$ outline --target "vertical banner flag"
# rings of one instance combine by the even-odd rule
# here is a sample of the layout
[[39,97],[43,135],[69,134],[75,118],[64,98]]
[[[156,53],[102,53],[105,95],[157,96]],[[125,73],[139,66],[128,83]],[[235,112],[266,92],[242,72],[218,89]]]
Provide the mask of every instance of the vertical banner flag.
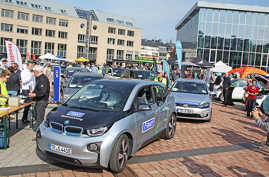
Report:
[[60,67],[58,66],[54,66],[54,73],[53,71],[54,79],[54,100],[52,101],[59,102],[60,100]]
[[20,52],[17,46],[13,43],[9,41],[5,41],[7,51],[8,65],[9,67],[12,62],[14,63],[14,62],[18,64],[20,70],[22,70],[22,60]]
[[170,79],[170,70],[168,62],[166,60],[162,60],[163,66],[163,73],[165,73],[166,71],[168,78],[168,82],[170,82],[169,77]]
[[176,41],[176,50],[178,62],[178,69],[182,70],[181,69],[182,57],[182,45],[180,41]]

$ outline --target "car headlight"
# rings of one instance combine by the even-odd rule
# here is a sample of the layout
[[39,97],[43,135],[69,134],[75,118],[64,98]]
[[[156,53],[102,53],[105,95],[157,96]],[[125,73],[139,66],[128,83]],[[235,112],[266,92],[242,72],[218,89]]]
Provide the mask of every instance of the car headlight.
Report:
[[102,127],[100,128],[91,129],[87,130],[87,132],[88,136],[100,136],[104,134],[108,129],[108,127]]
[[203,108],[209,108],[210,104],[211,103],[203,103],[201,104],[200,104],[199,108],[205,109]]

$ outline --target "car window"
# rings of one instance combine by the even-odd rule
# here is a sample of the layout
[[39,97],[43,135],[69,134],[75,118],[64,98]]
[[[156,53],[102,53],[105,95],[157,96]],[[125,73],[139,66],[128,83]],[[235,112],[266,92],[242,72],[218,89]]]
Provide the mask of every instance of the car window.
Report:
[[156,85],[154,87],[153,85],[153,90],[155,95],[156,101],[159,103],[164,103],[166,98],[168,94],[168,92],[167,88],[161,87],[163,86]]
[[133,88],[125,87],[127,88],[122,88],[122,86],[118,85],[113,85],[106,83],[107,84],[95,83],[91,83],[80,90],[67,101],[66,104],[67,106],[80,108],[83,109],[90,109],[98,111],[119,111],[123,110],[123,109],[132,89]]
[[102,78],[88,76],[86,75],[87,76],[75,75],[77,76],[73,76],[70,81],[69,86],[71,88],[80,88],[86,85],[95,80],[101,79]]
[[242,81],[238,82],[236,86],[239,87],[246,87],[247,86],[247,82],[245,81]]
[[138,110],[138,106],[141,105],[150,105],[154,104],[154,99],[152,91],[150,86],[146,86],[148,87],[145,87],[139,90],[139,91],[134,101],[134,105],[133,105],[136,110]]
[[203,83],[191,82],[176,81],[176,82],[173,86],[171,90],[173,92],[189,93],[194,94],[208,94],[207,88],[206,84]]

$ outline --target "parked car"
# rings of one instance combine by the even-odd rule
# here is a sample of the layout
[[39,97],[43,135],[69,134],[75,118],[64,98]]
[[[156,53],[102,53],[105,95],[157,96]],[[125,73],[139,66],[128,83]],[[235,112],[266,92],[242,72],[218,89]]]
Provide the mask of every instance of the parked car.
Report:
[[81,72],[91,72],[86,68],[76,67],[72,67],[70,68],[66,68],[66,69],[62,78],[63,82],[63,87],[66,87],[74,73]]
[[177,118],[191,119],[200,120],[204,120],[211,121],[212,113],[212,101],[210,97],[207,85],[205,81],[200,80],[182,79],[178,79],[174,84],[171,89],[171,90],[176,101],[176,112]]
[[63,98],[64,96],[64,101],[66,101],[68,99],[81,88],[86,85],[95,80],[101,79],[104,77],[100,74],[88,72],[78,72],[80,73],[75,73],[72,77],[67,85],[64,89]]
[[105,168],[109,167],[114,172],[120,172],[125,168],[128,158],[132,156],[142,147],[150,141],[157,137],[163,137],[169,139],[173,137],[176,131],[175,102],[174,98],[167,90],[165,86],[161,83],[149,81],[131,80],[97,80],[82,88],[75,94],[64,104],[55,108],[49,112],[46,119],[40,126],[36,133],[37,143],[37,152],[42,154],[48,158],[79,166],[100,166]]

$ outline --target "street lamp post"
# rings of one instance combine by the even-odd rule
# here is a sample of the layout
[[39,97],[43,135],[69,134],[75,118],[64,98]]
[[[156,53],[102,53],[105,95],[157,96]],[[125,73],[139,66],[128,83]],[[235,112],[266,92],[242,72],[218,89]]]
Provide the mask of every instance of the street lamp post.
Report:
[[89,61],[89,55],[90,41],[91,24],[91,11],[87,17],[87,21],[86,32],[86,39],[85,43],[86,51],[86,57]]

